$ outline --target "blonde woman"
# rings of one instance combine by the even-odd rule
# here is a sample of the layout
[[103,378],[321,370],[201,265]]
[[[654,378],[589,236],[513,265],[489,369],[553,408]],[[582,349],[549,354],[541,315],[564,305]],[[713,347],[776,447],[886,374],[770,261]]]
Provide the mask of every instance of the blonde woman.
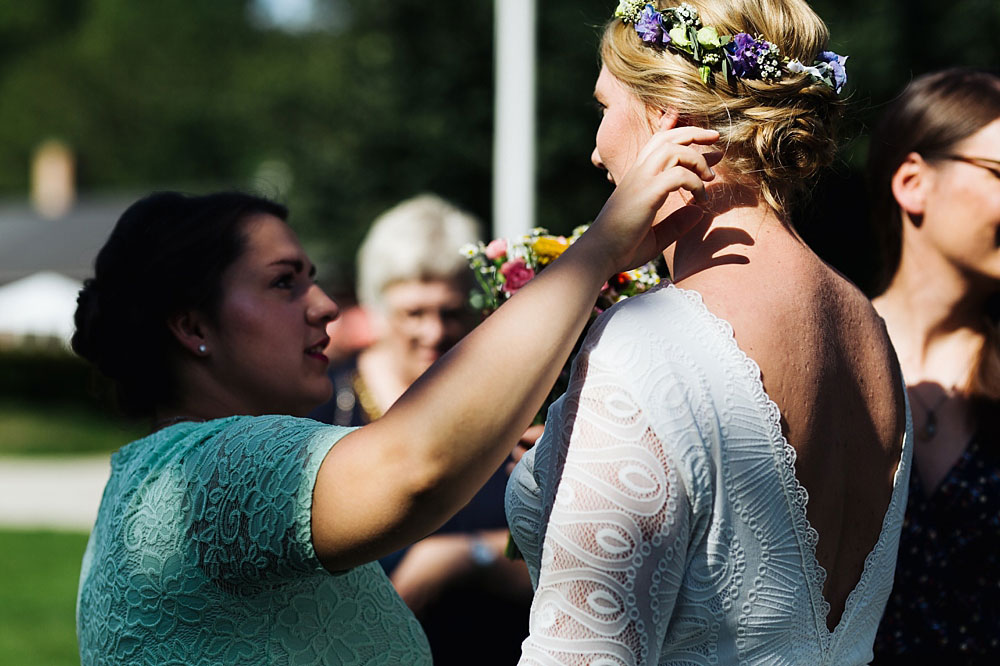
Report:
[[[829,51],[827,27],[802,0],[707,0],[649,5],[625,0],[604,31],[595,97],[604,110],[592,158],[620,193],[637,155],[658,127],[700,127],[719,131],[705,219],[664,254],[674,282],[618,305],[596,323],[575,363],[570,390],[550,411],[541,442],[523,457],[507,486],[508,519],[537,587],[521,663],[683,664],[862,664],[870,661],[875,632],[889,593],[906,495],[912,443],[903,381],[883,323],[865,296],[815,255],[796,234],[788,204],[834,156],[838,92],[845,80],[844,59]],[[689,202],[689,195],[675,191],[656,214],[664,217]]]

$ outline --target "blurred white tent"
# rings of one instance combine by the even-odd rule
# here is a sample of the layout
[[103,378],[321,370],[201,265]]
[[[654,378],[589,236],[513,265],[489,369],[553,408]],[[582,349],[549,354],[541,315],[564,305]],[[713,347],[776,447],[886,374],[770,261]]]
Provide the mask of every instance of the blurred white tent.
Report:
[[73,316],[79,290],[83,287],[81,282],[55,272],[41,271],[0,287],[0,339],[17,342],[33,338],[37,339],[56,338],[68,345],[74,330]]

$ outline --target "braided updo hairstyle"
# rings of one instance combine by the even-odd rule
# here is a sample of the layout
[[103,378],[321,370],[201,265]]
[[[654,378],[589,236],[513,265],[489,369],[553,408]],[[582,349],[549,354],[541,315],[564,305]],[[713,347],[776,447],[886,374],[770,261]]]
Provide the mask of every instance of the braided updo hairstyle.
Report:
[[[606,26],[601,45],[601,58],[608,70],[649,108],[678,110],[681,123],[714,129],[721,134],[716,146],[725,153],[724,162],[731,180],[759,188],[765,201],[785,219],[795,198],[823,168],[833,162],[836,152],[836,126],[843,109],[834,91],[825,84],[812,81],[808,74],[783,72],[781,78],[772,82],[738,79],[734,86],[717,73],[708,86],[700,78],[697,65],[683,54],[667,49],[657,49],[644,44],[633,27],[615,18]],[[733,35],[744,32],[776,44],[782,55],[810,65],[827,46],[829,34],[825,25],[804,0],[684,0],[698,10],[703,25],[715,27],[719,33]],[[680,6],[682,0],[662,0],[650,2],[659,9]]]
[[75,318],[76,329],[71,342],[73,350],[115,383],[118,406],[129,416],[150,416],[157,406],[173,399],[176,387],[170,363],[174,351],[180,347],[166,327],[169,316],[187,310],[198,310],[211,317],[216,313],[222,297],[221,278],[226,269],[239,258],[245,247],[244,221],[257,214],[267,214],[286,220],[288,209],[269,200],[238,192],[188,196],[173,191],[151,194],[130,206],[119,219],[107,241],[96,257],[94,277],[86,280],[79,295]]

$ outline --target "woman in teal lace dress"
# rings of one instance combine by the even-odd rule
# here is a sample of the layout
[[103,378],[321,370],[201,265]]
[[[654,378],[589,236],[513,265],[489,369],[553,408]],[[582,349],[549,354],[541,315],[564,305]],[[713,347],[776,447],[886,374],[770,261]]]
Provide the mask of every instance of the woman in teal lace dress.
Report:
[[437,363],[375,423],[355,430],[298,418],[329,398],[325,328],[338,308],[313,282],[313,267],[276,203],[238,193],[192,197],[162,192],[139,201],[124,213],[96,260],[95,274],[80,292],[73,349],[115,381],[122,409],[152,419],[153,434],[124,446],[112,459],[112,471],[83,561],[77,605],[78,634],[82,664],[427,664],[431,657],[419,626],[375,560],[432,532],[463,505],[501,463],[530,422],[569,353],[606,278],[645,261],[702,217],[697,207],[687,207],[651,229],[654,214],[669,193],[683,187],[701,196],[713,172],[691,144],[715,142],[715,132],[689,128],[658,133],[585,236]]

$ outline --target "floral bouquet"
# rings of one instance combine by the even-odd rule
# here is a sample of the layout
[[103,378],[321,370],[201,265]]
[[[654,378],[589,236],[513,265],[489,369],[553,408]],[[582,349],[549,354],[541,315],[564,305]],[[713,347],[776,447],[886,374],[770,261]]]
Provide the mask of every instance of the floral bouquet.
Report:
[[[589,225],[581,225],[575,229],[569,238],[549,234],[545,228],[538,227],[515,241],[496,239],[487,244],[480,243],[466,245],[461,250],[468,260],[475,277],[477,286],[470,295],[470,304],[485,317],[489,315],[560,255],[585,232]],[[619,301],[646,291],[661,282],[654,263],[648,263],[640,268],[617,274],[605,283],[597,299],[589,321],[576,343],[574,350],[532,423],[543,425],[549,406],[568,389],[571,363],[595,317]],[[513,539],[509,537],[504,554],[510,559],[523,559]]]
[[[560,255],[585,232],[589,225],[581,225],[575,229],[569,238],[549,234],[546,228],[538,227],[516,240],[496,239],[487,244],[480,243],[466,245],[461,250],[468,260],[476,280],[476,286],[470,295],[470,305],[485,317],[489,315]],[[590,324],[596,316],[619,301],[645,291],[659,283],[660,279],[654,263],[649,263],[637,269],[617,274],[605,283],[597,299],[591,318],[576,344],[573,354],[578,350]],[[533,424],[543,424],[549,406],[568,388],[570,364],[569,360],[534,420]]]

